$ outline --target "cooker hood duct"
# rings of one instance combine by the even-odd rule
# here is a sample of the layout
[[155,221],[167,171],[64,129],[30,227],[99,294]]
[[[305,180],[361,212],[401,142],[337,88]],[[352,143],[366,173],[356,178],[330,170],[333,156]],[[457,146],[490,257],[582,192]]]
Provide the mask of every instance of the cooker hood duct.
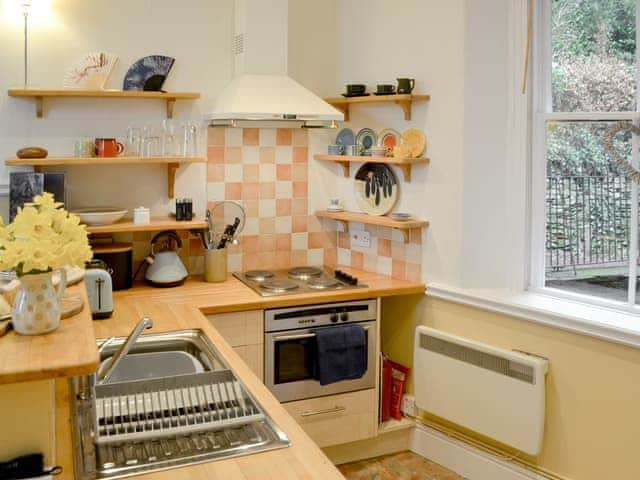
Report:
[[287,76],[288,58],[288,0],[236,0],[234,11],[235,34],[233,40],[235,78],[226,86],[215,100],[212,109],[204,116],[211,126],[241,127],[247,125],[254,126],[277,127],[285,123],[287,128],[302,127],[336,127],[336,122],[345,120],[343,114],[297,82]]

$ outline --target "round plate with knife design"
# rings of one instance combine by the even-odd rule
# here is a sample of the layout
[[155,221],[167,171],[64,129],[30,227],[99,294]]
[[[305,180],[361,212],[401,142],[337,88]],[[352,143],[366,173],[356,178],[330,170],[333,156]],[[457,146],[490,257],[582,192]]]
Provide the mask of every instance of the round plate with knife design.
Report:
[[375,216],[381,216],[386,214],[392,210],[398,198],[398,182],[391,168],[384,164],[374,163],[366,163],[356,172],[354,185],[356,201],[360,209],[367,214]]

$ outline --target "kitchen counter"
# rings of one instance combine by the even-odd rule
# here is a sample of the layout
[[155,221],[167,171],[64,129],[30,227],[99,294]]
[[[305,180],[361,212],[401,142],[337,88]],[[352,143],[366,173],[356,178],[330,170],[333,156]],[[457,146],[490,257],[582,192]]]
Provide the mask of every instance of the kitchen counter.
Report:
[[[146,479],[241,479],[245,480],[290,479],[343,479],[342,475],[221,336],[203,314],[260,309],[276,307],[419,293],[424,292],[424,285],[359,271],[344,269],[360,278],[369,287],[351,290],[268,297],[262,297],[231,276],[227,282],[216,284],[203,282],[197,278],[190,279],[184,286],[168,289],[155,289],[145,286],[138,286],[127,291],[115,293],[115,311],[112,318],[93,322],[96,338],[127,335],[142,316],[150,316],[154,321],[153,332],[198,328],[204,332],[262,406],[289,438],[292,447],[137,476]],[[72,479],[73,468],[67,381],[60,379],[56,382],[57,398],[56,417],[57,461],[64,469],[61,479]]]

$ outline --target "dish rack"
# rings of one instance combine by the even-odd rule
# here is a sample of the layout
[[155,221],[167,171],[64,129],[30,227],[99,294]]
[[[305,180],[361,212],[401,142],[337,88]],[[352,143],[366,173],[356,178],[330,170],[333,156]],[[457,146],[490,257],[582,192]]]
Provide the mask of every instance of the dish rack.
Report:
[[255,422],[265,420],[265,416],[247,395],[230,370],[217,370],[208,372],[170,377],[100,385],[95,386],[95,401],[94,420],[95,443],[100,445],[172,437],[227,428],[239,428]]

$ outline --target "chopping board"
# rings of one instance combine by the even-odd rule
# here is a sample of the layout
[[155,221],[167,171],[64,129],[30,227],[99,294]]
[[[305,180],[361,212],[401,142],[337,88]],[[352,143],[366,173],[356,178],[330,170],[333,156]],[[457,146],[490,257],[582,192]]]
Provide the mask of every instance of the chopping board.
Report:
[[83,301],[79,295],[65,295],[60,302],[61,317],[62,319],[70,317],[82,311],[84,305]]

